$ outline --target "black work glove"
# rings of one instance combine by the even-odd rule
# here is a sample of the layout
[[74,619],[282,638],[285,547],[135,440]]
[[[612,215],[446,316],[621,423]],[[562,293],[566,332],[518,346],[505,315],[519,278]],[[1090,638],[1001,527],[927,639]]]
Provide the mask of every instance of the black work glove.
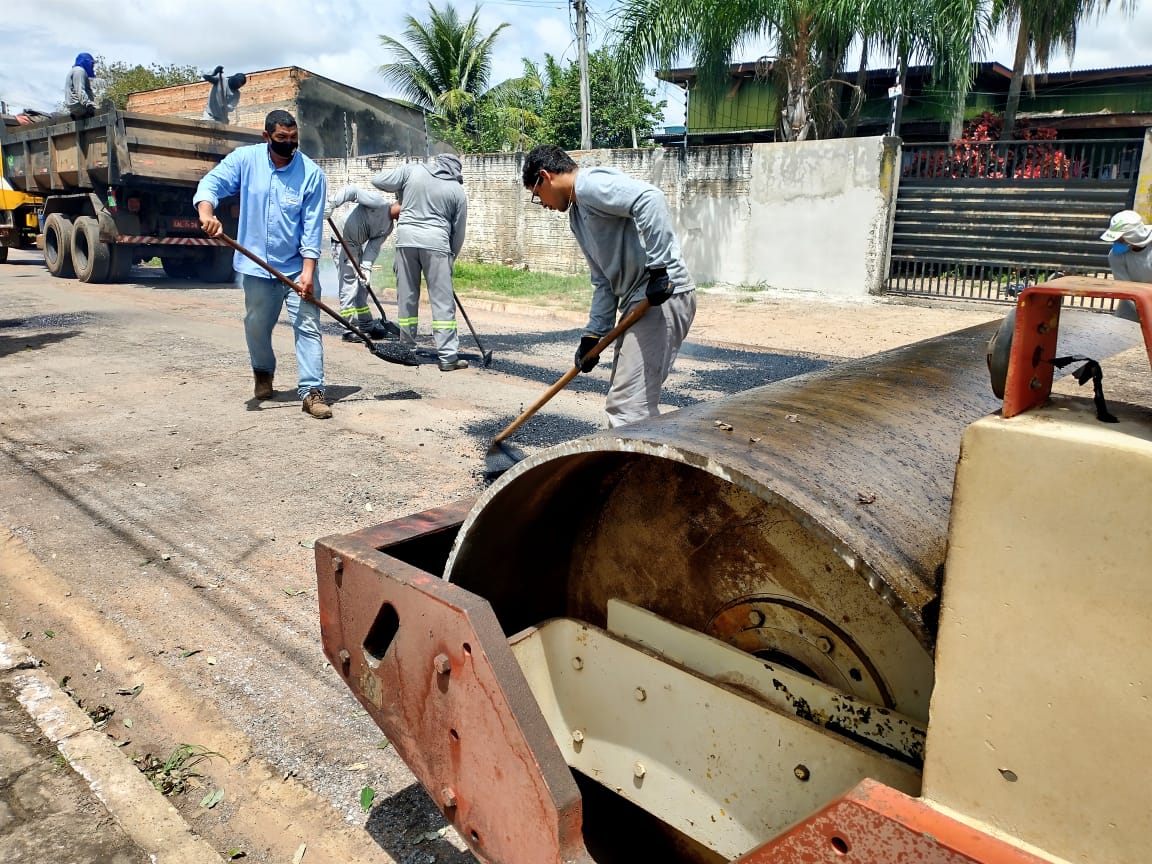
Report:
[[668,277],[666,267],[648,268],[649,279],[646,289],[646,296],[651,306],[659,306],[672,296],[673,290]]
[[599,354],[584,361],[584,355],[597,345],[600,341],[598,337],[592,336],[585,336],[581,338],[578,349],[575,356],[575,364],[585,373],[591,372],[599,362]]

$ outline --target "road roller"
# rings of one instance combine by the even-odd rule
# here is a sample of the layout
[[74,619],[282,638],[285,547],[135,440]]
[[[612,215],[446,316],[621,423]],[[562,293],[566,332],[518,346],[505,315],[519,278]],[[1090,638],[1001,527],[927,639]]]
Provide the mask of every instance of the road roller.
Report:
[[[476,497],[315,544],[323,645],[327,657],[479,861],[494,864],[855,862],[1148,862],[1152,826],[1152,630],[1152,399],[1094,398],[1086,373],[1053,381],[1068,358],[1099,360],[1106,394],[1115,357],[1139,359],[1137,395],[1146,395],[1152,347],[1152,286],[1070,277],[1026,289],[1005,326],[981,325],[561,444],[519,463]],[[1131,298],[1140,323],[1073,308],[1071,298]]]

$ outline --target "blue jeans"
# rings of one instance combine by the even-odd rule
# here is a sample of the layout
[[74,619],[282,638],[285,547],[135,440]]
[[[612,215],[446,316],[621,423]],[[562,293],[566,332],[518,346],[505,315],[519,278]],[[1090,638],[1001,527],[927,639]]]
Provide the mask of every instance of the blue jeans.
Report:
[[[324,390],[323,352],[319,322],[320,309],[302,300],[295,292],[282,285],[278,280],[241,274],[240,283],[245,295],[245,332],[252,370],[274,374],[276,365],[271,336],[282,306],[286,306],[293,327],[298,368],[298,394],[302,400],[312,388]],[[318,278],[314,281],[315,297],[320,298],[320,285]],[[292,280],[300,274],[286,274]]]

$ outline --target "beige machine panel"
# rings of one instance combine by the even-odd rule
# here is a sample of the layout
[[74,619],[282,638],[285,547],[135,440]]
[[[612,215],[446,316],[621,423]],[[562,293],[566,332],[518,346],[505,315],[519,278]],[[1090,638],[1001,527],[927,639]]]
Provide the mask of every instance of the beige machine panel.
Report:
[[1049,407],[1007,420],[991,416],[972,425],[965,434],[956,477],[924,775],[923,796],[1069,861],[1144,864],[1152,859],[1152,643],[1152,412],[1117,404],[1109,405],[1122,422],[1114,425],[1097,422],[1089,400],[1056,397]]

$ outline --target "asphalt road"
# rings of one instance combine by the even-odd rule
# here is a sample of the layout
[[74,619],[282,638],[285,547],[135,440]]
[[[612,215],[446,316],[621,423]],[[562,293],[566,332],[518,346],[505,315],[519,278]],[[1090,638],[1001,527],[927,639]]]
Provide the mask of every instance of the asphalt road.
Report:
[[[322,422],[305,417],[296,398],[291,328],[282,324],[274,339],[281,364],[275,401],[255,404],[241,325],[242,298],[235,288],[174,281],[138,268],[130,285],[90,285],[49,277],[36,256],[17,253],[0,270],[0,367],[3,371],[0,435],[0,619],[26,639],[85,702],[114,710],[106,729],[129,755],[166,755],[183,742],[218,752],[196,768],[225,798],[212,809],[201,808],[195,790],[173,802],[218,850],[243,849],[252,862],[289,861],[304,844],[308,861],[472,861],[380,733],[324,661],[320,646],[311,542],[317,537],[360,528],[475,495],[484,487],[483,456],[488,440],[565,371],[580,336],[575,323],[468,308],[495,360],[490,368],[440,373],[430,353],[416,370],[387,364],[326,326],[326,370],[335,418]],[[690,342],[665,391],[671,409],[821,367],[827,359]],[[608,363],[580,377],[511,439],[527,453],[602,428]],[[359,805],[365,786],[377,796],[367,813]],[[465,330],[463,357],[480,359]]]

